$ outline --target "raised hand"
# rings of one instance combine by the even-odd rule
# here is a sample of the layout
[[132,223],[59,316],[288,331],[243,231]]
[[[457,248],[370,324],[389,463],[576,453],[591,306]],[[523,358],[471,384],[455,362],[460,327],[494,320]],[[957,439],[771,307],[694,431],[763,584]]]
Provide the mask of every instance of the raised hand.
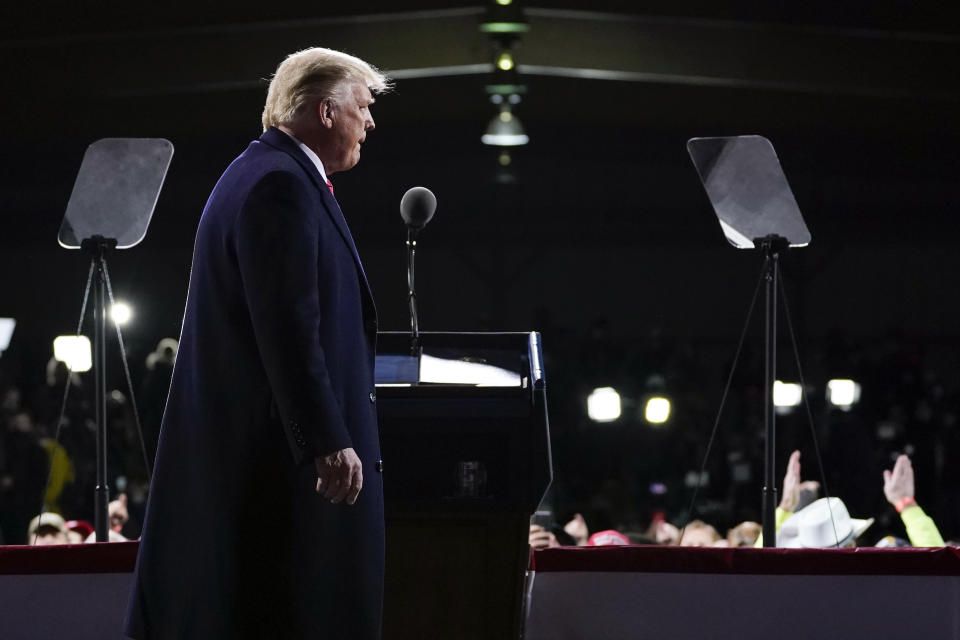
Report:
[[799,501],[801,485],[801,478],[800,451],[795,449],[790,456],[783,482],[782,489],[782,496],[779,507],[787,512],[793,512],[796,508]]
[[901,455],[896,459],[893,470],[883,470],[884,488],[884,495],[889,502],[896,507],[904,498],[912,500],[915,494],[914,485],[914,474],[911,462],[907,455]]

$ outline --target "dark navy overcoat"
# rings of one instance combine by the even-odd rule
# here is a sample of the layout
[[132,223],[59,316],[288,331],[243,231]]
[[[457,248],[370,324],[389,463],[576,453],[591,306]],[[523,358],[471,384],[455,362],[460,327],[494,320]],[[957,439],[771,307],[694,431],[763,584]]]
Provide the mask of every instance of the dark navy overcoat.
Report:
[[[376,330],[376,312],[353,240],[337,203],[310,160],[286,134],[271,127],[227,168],[210,196],[198,228],[181,339],[161,431],[157,457],[126,623],[126,633],[137,640],[379,638],[383,588],[384,532],[380,455],[373,376]],[[353,446],[363,463],[363,488],[355,505],[332,504],[316,493],[313,457]]]

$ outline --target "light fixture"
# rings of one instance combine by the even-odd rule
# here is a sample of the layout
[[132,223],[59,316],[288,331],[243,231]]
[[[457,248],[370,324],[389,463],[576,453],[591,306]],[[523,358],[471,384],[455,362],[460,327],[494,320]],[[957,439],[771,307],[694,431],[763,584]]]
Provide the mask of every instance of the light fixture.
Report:
[[645,420],[652,424],[663,424],[669,419],[671,410],[671,404],[668,398],[659,396],[649,397],[645,405],[644,416]]
[[59,336],[55,338],[53,345],[55,359],[65,363],[70,371],[77,372],[85,372],[90,370],[92,366],[92,355],[90,341],[85,335],[72,335],[70,336]]
[[610,422],[619,418],[621,414],[621,399],[619,394],[613,387],[602,387],[594,389],[587,399],[587,409],[589,418],[596,422]]
[[113,303],[110,309],[110,316],[113,322],[117,325],[124,325],[128,323],[132,317],[132,308],[127,303],[120,301]]
[[496,67],[502,71],[511,71],[514,67],[514,62],[512,55],[509,51],[502,51],[497,58]]
[[519,146],[527,144],[529,140],[518,118],[504,105],[499,114],[490,121],[485,134],[480,138],[484,144],[495,146]]
[[860,400],[861,388],[859,384],[850,379],[831,379],[827,384],[827,396],[830,404],[843,410],[848,410]]
[[501,6],[508,6],[512,4],[512,0],[496,0],[496,3]]
[[16,323],[15,319],[3,317],[4,318],[0,318],[0,353],[6,350],[9,346]]
[[785,383],[776,379],[773,388],[773,400],[774,406],[784,409],[788,409],[800,405],[802,398],[802,387],[796,383]]

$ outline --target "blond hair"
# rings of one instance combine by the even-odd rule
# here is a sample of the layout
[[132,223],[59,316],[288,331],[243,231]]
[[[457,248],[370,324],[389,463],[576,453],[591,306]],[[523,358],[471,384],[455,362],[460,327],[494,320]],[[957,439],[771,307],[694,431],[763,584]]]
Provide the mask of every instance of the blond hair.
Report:
[[387,91],[390,87],[390,80],[376,68],[360,59],[339,51],[316,47],[291,54],[279,65],[270,83],[262,118],[263,129],[278,125],[290,125],[306,109],[325,99],[336,100],[342,85],[346,82],[362,82],[375,94]]

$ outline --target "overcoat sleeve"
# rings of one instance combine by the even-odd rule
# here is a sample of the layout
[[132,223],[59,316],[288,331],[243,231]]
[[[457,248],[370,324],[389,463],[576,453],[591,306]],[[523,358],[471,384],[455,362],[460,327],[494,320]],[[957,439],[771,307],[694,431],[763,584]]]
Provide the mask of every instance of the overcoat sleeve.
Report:
[[253,188],[239,212],[235,229],[236,256],[256,342],[294,458],[298,464],[352,446],[340,405],[332,386],[319,336],[319,327],[336,310],[320,308],[318,289],[318,259],[321,212],[307,191],[311,187],[291,173],[279,171],[265,175]]

